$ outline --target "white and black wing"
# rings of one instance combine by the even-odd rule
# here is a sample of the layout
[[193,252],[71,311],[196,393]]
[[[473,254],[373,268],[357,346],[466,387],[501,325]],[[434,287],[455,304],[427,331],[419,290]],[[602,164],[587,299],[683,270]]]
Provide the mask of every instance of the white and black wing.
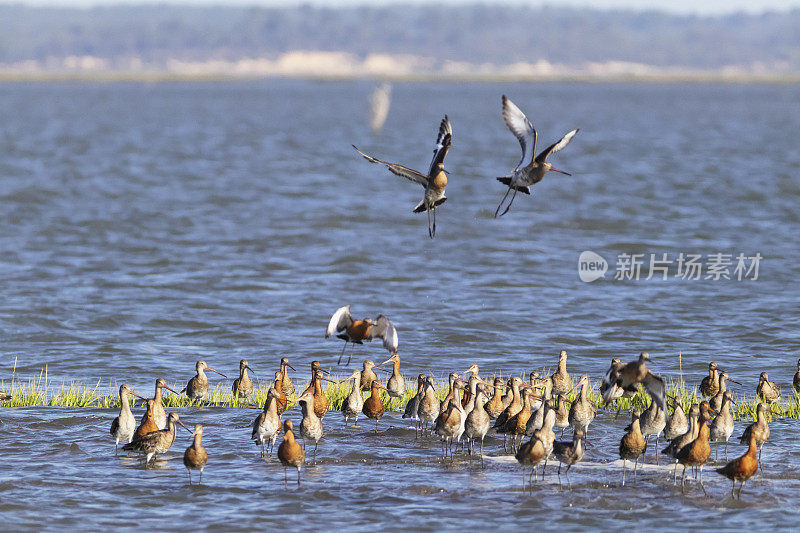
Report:
[[433,151],[433,157],[429,169],[429,176],[431,175],[436,167],[442,164],[445,157],[450,147],[452,134],[452,127],[448,117],[446,114],[444,118],[441,122],[435,147]]
[[396,353],[399,346],[397,332],[392,322],[385,315],[381,314],[374,320],[374,324],[370,328],[370,333],[373,338],[377,337],[382,339],[384,348],[391,353]]
[[613,363],[603,378],[603,379],[599,389],[605,403],[608,403],[617,397],[619,388],[617,387],[618,373],[621,366]]
[[514,171],[529,164],[532,159],[536,149],[537,133],[531,122],[527,118],[523,112],[509,99],[504,94],[502,97],[502,115],[506,124],[509,129],[517,138],[521,146],[522,152],[522,158]]
[[372,163],[384,165],[394,174],[426,187],[428,182],[428,178],[419,172],[401,165],[387,162],[368,155],[362,152],[354,145],[352,145],[353,147],[363,158]]
[[339,308],[333,315],[330,320],[327,328],[325,337],[327,338],[335,333],[343,330],[350,326],[353,322],[352,316],[350,312],[350,305],[346,305],[346,306]]
[[644,388],[666,415],[667,411],[666,398],[666,387],[663,378],[648,371],[642,382]]
[[568,133],[557,142],[551,145],[540,153],[536,158],[536,162],[544,162],[549,155],[559,151],[568,145],[574,136],[580,129],[574,129]]

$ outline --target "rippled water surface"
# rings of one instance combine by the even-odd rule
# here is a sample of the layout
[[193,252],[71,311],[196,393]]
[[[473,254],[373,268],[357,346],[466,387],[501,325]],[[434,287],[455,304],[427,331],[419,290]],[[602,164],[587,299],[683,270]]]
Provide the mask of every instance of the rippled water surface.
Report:
[[[404,373],[444,373],[477,362],[485,375],[554,367],[560,348],[569,351],[569,372],[599,377],[615,354],[628,359],[647,348],[655,371],[677,377],[679,351],[687,381],[699,382],[709,360],[717,360],[751,397],[761,369],[788,391],[800,348],[798,319],[800,159],[797,85],[480,84],[397,84],[384,133],[371,137],[366,114],[372,83],[273,81],[260,83],[90,84],[0,84],[0,376],[7,381],[17,357],[17,377],[28,378],[47,366],[50,379],[108,385],[122,380],[147,393],[160,375],[175,383],[189,378],[199,357],[231,376],[243,356],[267,376],[283,354],[291,358],[302,381],[313,358],[334,369],[341,345],[322,337],[334,309],[349,302],[358,316],[390,315],[398,327]],[[146,470],[133,457],[114,457],[108,429],[114,410],[51,408],[0,409],[0,515],[16,529],[107,528],[118,526],[191,527],[191,521],[222,530],[301,526],[441,530],[475,525],[531,528],[541,520],[565,530],[586,526],[616,528],[632,518],[652,529],[678,526],[783,527],[797,520],[800,448],[796,420],[774,421],[763,469],[746,487],[741,503],[727,498],[729,483],[709,469],[704,473],[708,497],[694,483],[683,496],[666,469],[646,469],[635,484],[620,488],[617,448],[626,421],[601,412],[591,430],[586,462],[572,469],[571,488],[560,487],[553,468],[532,494],[520,493],[520,470],[496,439],[487,439],[487,460],[439,461],[439,444],[418,440],[396,412],[379,423],[344,429],[337,413],[328,414],[316,462],[303,471],[303,487],[283,489],[283,470],[275,460],[262,461],[248,438],[256,409],[181,408],[182,420],[206,425],[204,441],[210,455],[202,486],[189,486],[179,457],[189,440],[184,432],[159,468]],[[494,179],[517,164],[520,148],[500,118],[500,96],[508,93],[540,130],[540,149],[577,126],[581,133],[551,161],[574,176],[551,174],[499,221],[491,218],[504,190]],[[437,238],[428,240],[425,216],[410,213],[423,189],[362,160],[349,145],[425,171],[439,120],[447,112],[454,126],[446,204],[438,211]],[[650,254],[761,254],[757,280],[679,279],[674,264],[667,280],[647,279]],[[578,279],[578,256],[589,249],[610,262],[605,278],[588,284]],[[641,280],[613,280],[618,254],[646,254]],[[355,349],[354,362],[385,357],[376,343]]]

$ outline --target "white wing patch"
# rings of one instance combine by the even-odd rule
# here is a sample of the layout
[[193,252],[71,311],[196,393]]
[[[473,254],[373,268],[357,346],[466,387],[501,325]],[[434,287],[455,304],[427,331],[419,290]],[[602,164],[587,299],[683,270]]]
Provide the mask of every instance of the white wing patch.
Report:
[[521,146],[522,152],[522,157],[514,172],[520,168],[528,165],[532,159],[536,149],[537,133],[531,122],[527,118],[523,112],[509,99],[504,94],[502,97],[502,115],[506,124],[509,129],[517,138]]

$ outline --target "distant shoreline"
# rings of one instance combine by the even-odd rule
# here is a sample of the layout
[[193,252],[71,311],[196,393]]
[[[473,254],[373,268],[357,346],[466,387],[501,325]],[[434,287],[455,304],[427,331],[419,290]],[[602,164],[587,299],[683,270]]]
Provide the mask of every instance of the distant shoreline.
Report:
[[373,81],[443,83],[461,82],[466,83],[546,83],[563,82],[590,83],[707,83],[734,84],[791,84],[800,83],[800,74],[786,75],[762,75],[709,73],[665,74],[636,75],[632,74],[608,75],[594,75],[581,73],[546,76],[525,76],[496,74],[458,75],[427,73],[392,76],[358,75],[347,74],[339,75],[271,75],[208,73],[180,73],[163,71],[137,72],[108,71],[104,72],[0,72],[0,83],[59,82],[87,82],[108,83],[131,82],[250,82],[276,80],[341,81]]

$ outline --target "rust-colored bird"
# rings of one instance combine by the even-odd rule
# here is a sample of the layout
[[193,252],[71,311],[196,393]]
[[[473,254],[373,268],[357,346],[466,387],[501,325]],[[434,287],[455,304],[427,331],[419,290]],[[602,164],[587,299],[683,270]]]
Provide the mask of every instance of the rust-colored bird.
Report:
[[199,360],[196,364],[196,375],[190,379],[186,387],[180,392],[185,392],[188,397],[193,400],[202,400],[207,394],[209,387],[209,381],[204,371],[207,370],[214,372],[226,378],[227,376],[210,367],[205,361]]
[[[446,201],[445,190],[447,183],[447,174],[444,168],[444,160],[451,146],[452,127],[446,114],[445,118],[441,121],[433,156],[427,175],[403,166],[377,159],[362,152],[353,145],[354,149],[369,162],[384,165],[394,174],[407,179],[420,185],[425,188],[424,197],[414,209],[413,213],[427,212],[429,236],[434,238],[436,230],[436,208]],[[433,215],[433,222],[431,225],[431,211]]]
[[745,444],[749,444],[751,435],[755,435],[756,439],[756,443],[759,448],[759,454],[758,459],[761,463],[761,453],[763,448],[763,444],[768,440],[770,433],[770,429],[766,417],[766,412],[768,411],[768,407],[763,403],[759,403],[757,407],[757,418],[755,423],[752,423],[746,427],[740,439],[740,443]]
[[298,487],[300,484],[300,471],[305,459],[305,454],[302,446],[296,440],[293,431],[293,425],[291,420],[286,420],[283,425],[284,429],[284,436],[282,441],[279,446],[277,454],[280,461],[284,467],[285,479],[285,487],[288,479],[286,473],[288,467],[293,467],[297,469],[297,479]]
[[283,414],[287,408],[288,402],[288,398],[283,391],[283,380],[284,376],[281,371],[275,371],[275,378],[272,387],[276,392],[276,402],[277,412],[279,416]]
[[190,486],[192,482],[191,470],[200,470],[199,482],[201,485],[203,470],[206,465],[208,457],[206,449],[202,446],[201,442],[203,434],[203,426],[200,424],[196,424],[192,435],[194,438],[193,442],[185,451],[183,461],[189,475]]
[[737,497],[740,499],[744,483],[757,472],[759,463],[756,457],[756,452],[757,442],[755,434],[751,433],[748,440],[748,449],[744,455],[728,463],[723,467],[716,470],[719,473],[723,475],[732,481],[731,497],[735,497],[735,485],[737,480],[741,482]]
[[684,466],[681,485],[685,487],[686,466],[699,467],[699,480],[701,487],[705,494],[705,489],[702,483],[702,474],[703,466],[710,456],[711,451],[709,439],[710,439],[710,431],[708,423],[711,419],[711,413],[717,414],[710,407],[708,401],[704,401],[700,403],[700,413],[698,421],[698,431],[697,438],[685,446],[677,453],[676,458],[680,464]]
[[493,386],[494,392],[490,400],[485,404],[485,409],[490,418],[494,420],[502,413],[504,409],[502,396],[505,385],[502,378],[496,377],[494,380]]
[[145,435],[159,430],[159,428],[155,421],[154,411],[155,407],[155,400],[150,398],[147,402],[146,410],[136,431],[134,437],[135,438],[141,437]]
[[177,395],[180,394],[167,386],[166,381],[162,378],[158,378],[155,383],[155,393],[153,398],[154,402],[152,412],[154,421],[159,430],[165,428],[167,423],[167,417],[162,400],[162,390],[165,389]]
[[376,420],[375,433],[378,431],[378,423],[384,414],[385,411],[382,399],[380,397],[378,389],[386,390],[386,388],[380,385],[377,380],[372,382],[371,389],[371,395],[364,400],[362,411],[367,417]]
[[641,384],[665,414],[667,412],[666,399],[666,389],[664,380],[659,376],[654,374],[647,369],[646,362],[651,360],[648,352],[642,352],[637,360],[629,363],[617,369],[612,367],[604,379],[604,384],[608,384],[603,395],[603,400],[607,404],[617,395],[618,389],[635,390],[635,385]]
[[[361,320],[355,320],[350,311],[350,304],[338,309],[331,318],[325,334],[326,339],[336,333],[338,338],[345,340],[345,344],[337,364],[340,364],[348,343],[361,344],[380,337],[383,341],[383,347],[392,354],[396,353],[399,345],[396,329],[390,320],[383,314],[378,315],[375,319],[365,318]],[[348,365],[352,357],[352,352],[348,358]]]

